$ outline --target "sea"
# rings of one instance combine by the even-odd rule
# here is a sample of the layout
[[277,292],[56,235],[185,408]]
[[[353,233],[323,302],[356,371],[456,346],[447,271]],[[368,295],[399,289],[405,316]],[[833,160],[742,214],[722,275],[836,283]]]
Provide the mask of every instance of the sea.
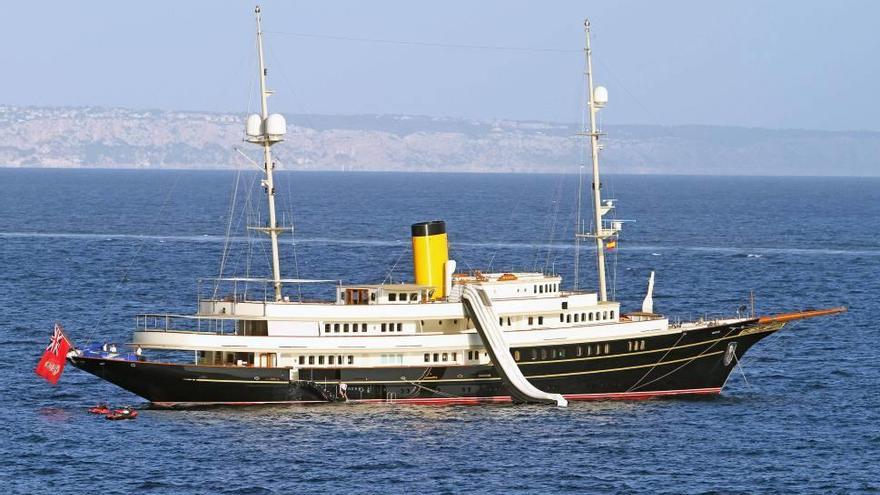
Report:
[[[247,225],[265,225],[264,201],[257,171],[147,171],[0,169],[0,436],[0,487],[4,493],[87,493],[91,494],[492,493],[878,493],[880,482],[880,178],[607,176],[602,195],[616,200],[615,218],[625,221],[617,249],[608,253],[609,292],[629,310],[639,310],[651,270],[656,273],[655,309],[676,320],[751,312],[750,293],[758,314],[847,305],[847,314],[794,323],[750,350],[719,396],[698,399],[574,402],[567,408],[533,405],[421,406],[393,404],[223,408],[184,411],[152,410],[142,399],[69,366],[57,386],[42,381],[32,372],[58,321],[76,344],[130,341],[137,313],[194,313],[198,291],[213,291],[210,277],[266,277],[270,245]],[[409,228],[416,221],[445,219],[453,256],[462,270],[535,270],[563,275],[565,288],[573,286],[575,256],[579,258],[579,288],[596,289],[595,245],[573,243],[577,224],[577,175],[432,174],[426,173],[279,172],[276,188],[280,221],[293,228],[281,237],[283,276],[373,283],[411,280]],[[86,408],[100,401],[132,405],[141,411],[137,420],[112,422],[88,413]],[[319,297],[326,286],[289,284],[284,291],[294,299]],[[589,192],[583,199],[582,227],[589,229]]]

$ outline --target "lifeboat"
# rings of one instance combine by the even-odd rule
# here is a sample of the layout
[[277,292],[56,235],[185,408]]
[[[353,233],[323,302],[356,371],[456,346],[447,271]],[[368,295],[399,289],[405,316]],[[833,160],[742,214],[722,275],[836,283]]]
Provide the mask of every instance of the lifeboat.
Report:
[[135,419],[138,414],[136,410],[132,408],[128,407],[118,409],[114,409],[112,412],[108,412],[104,417],[108,420],[118,420]]

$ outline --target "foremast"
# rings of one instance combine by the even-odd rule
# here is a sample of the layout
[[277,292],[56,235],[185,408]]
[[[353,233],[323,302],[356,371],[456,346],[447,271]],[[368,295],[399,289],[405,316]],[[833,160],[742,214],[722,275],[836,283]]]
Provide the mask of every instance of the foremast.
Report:
[[[588,98],[589,129],[579,134],[590,138],[592,173],[592,192],[594,220],[594,229],[590,232],[582,232],[582,227],[580,219],[580,185],[578,193],[578,223],[576,233],[576,241],[578,249],[580,239],[592,238],[596,241],[599,301],[608,301],[605,260],[605,240],[616,236],[620,225],[616,222],[606,228],[602,217],[613,209],[613,200],[606,200],[603,205],[601,194],[601,184],[599,170],[600,133],[597,124],[597,116],[598,110],[607,104],[607,90],[601,86],[594,88],[592,62],[590,21],[586,19],[584,23],[585,41],[584,51],[586,68],[585,74]],[[578,272],[578,253],[576,253],[575,264],[575,289],[577,289]]]
[[286,122],[280,114],[269,114],[267,99],[273,92],[266,87],[267,70],[265,64],[263,46],[263,33],[261,27],[261,10],[258,5],[255,9],[259,66],[261,114],[248,116],[247,128],[248,141],[261,146],[263,150],[265,179],[261,182],[267,193],[268,209],[268,225],[264,227],[256,227],[252,229],[261,231],[269,235],[271,242],[272,268],[272,279],[274,290],[274,295],[276,302],[282,300],[282,278],[280,268],[279,241],[279,233],[287,229],[278,226],[276,217],[275,190],[273,172],[275,164],[272,158],[271,146],[283,140],[283,136],[286,132]]

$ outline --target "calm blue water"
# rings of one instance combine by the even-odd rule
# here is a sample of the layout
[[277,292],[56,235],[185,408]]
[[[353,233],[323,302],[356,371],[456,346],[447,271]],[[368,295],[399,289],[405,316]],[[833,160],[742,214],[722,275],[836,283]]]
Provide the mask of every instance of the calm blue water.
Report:
[[[650,269],[657,270],[656,308],[672,316],[735,312],[755,289],[759,313],[846,304],[852,309],[844,316],[799,323],[756,346],[720,397],[698,400],[574,403],[567,409],[532,406],[426,407],[383,405],[252,408],[178,412],[145,410],[135,422],[111,422],[86,414],[85,408],[99,400],[139,404],[141,400],[70,367],[57,388],[38,380],[32,370],[57,318],[76,341],[126,341],[136,312],[193,311],[197,277],[219,274],[235,172],[0,170],[0,328],[4,358],[0,360],[0,484],[6,493],[422,493],[544,492],[593,493],[875,493],[880,491],[880,382],[877,316],[880,306],[880,179],[610,177],[605,192],[619,199],[619,218],[630,219],[616,258],[616,296],[632,309],[638,307]],[[439,218],[447,220],[453,252],[461,267],[554,270],[571,278],[574,177],[547,176],[310,173],[281,175],[282,216],[296,225],[296,246],[289,235],[283,247],[285,275],[365,281],[409,277],[408,231],[411,222]],[[243,227],[250,215],[235,214],[224,275],[266,274],[266,243],[249,241]],[[236,204],[262,201],[249,174],[240,175]],[[581,286],[594,287],[593,257],[585,248]]]

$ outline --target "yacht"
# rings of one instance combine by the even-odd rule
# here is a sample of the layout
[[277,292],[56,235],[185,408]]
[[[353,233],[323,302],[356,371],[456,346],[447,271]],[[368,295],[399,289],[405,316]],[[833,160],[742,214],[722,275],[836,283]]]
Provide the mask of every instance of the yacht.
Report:
[[[345,284],[337,281],[283,278],[279,254],[279,236],[285,229],[276,220],[273,147],[283,142],[287,129],[283,115],[269,113],[260,8],[255,9],[261,112],[246,118],[245,140],[261,149],[268,224],[255,228],[267,235],[271,248],[271,278],[224,278],[210,281],[208,294],[198,294],[197,314],[138,314],[133,339],[119,350],[106,345],[74,349],[67,358],[72,365],[146,399],[155,407],[191,407],[223,405],[391,402],[417,404],[469,404],[513,401],[565,405],[572,400],[617,399],[720,394],[731,371],[751,347],[792,320],[840,312],[843,308],[760,317],[752,314],[675,323],[652,308],[653,272],[640,309],[628,312],[607,297],[605,252],[620,236],[623,223],[613,219],[614,200],[603,199],[599,169],[600,136],[596,116],[609,100],[605,87],[594,87],[589,21],[584,24],[588,127],[581,135],[590,150],[592,177],[589,197],[592,208],[588,223],[578,212],[574,283],[566,290],[561,276],[553,273],[461,271],[449,256],[447,236],[455,236],[443,220],[430,220],[410,225],[414,271],[411,283]],[[577,287],[581,243],[595,244],[598,287],[594,292]],[[291,296],[293,285],[330,284],[335,296],[323,301],[304,301]],[[188,356],[184,362],[161,358],[172,351]]]

